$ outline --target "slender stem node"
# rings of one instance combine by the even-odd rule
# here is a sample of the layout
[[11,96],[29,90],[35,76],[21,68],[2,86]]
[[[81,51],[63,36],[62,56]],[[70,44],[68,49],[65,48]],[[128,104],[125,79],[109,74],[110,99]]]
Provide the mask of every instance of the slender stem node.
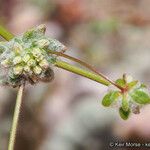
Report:
[[16,103],[14,113],[12,125],[11,129],[9,142],[8,145],[8,150],[14,150],[15,141],[17,130],[18,123],[19,119],[19,117],[21,106],[23,94],[24,89],[24,85],[21,85],[19,88],[16,100]]

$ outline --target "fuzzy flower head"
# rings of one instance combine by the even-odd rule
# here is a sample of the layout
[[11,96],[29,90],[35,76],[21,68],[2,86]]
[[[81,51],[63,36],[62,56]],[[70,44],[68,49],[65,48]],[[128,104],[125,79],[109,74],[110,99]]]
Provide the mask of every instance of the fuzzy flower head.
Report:
[[122,76],[124,77],[116,80],[116,84],[123,88],[124,90],[125,91],[121,91],[114,87],[114,88],[111,87],[108,92],[104,97],[102,101],[103,106],[107,107],[111,106],[109,107],[117,108],[122,119],[127,120],[129,116],[131,113],[131,112],[135,114],[139,114],[140,112],[140,108],[143,108],[141,107],[147,104],[150,104],[150,96],[148,91],[145,85],[140,83],[139,81],[133,80],[132,76],[124,75]]
[[31,29],[24,33],[23,35],[15,37],[10,41],[8,42],[0,42],[0,67],[1,71],[0,72],[0,80],[1,84],[5,85],[9,85],[15,87],[20,86],[20,85],[25,83],[26,82],[33,84],[34,84],[40,81],[46,82],[52,80],[54,75],[52,67],[55,62],[57,58],[51,54],[50,55],[49,50],[54,51],[61,51],[65,49],[65,46],[58,41],[45,36],[45,33],[46,29],[45,25],[41,25],[39,26]]

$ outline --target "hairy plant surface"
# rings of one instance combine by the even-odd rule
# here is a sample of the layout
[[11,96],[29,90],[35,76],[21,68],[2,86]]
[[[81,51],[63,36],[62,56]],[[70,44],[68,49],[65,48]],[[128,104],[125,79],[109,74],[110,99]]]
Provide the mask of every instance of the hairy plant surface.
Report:
[[0,45],[0,50],[1,54],[0,56],[1,66],[0,64],[1,70],[1,83],[5,85],[10,85],[14,87],[19,86],[27,81],[28,82],[32,84],[36,83],[39,81],[45,81],[45,82],[49,81],[53,78],[54,74],[52,69],[52,65],[56,60],[56,56],[49,54],[48,50],[55,51],[59,51],[64,50],[65,46],[56,40],[45,36],[45,32],[46,28],[45,25],[41,25],[37,27],[32,29],[31,29],[26,32],[21,36],[15,37],[11,40],[7,42],[1,42]]

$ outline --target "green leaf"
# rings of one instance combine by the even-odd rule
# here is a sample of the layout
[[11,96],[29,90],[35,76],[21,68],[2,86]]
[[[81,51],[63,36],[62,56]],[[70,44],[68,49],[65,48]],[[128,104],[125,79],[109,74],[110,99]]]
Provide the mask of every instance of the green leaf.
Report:
[[131,95],[132,99],[136,102],[140,104],[146,104],[150,103],[150,96],[145,92],[141,90],[135,90]]
[[102,101],[102,105],[106,107],[108,107],[119,97],[120,93],[117,91],[112,91],[110,92],[104,96],[103,100]]
[[124,111],[122,108],[122,106],[119,110],[120,117],[124,120],[127,120],[129,117],[131,111],[130,110],[129,108],[128,111]]
[[122,99],[122,108],[124,111],[128,111],[129,109],[129,103],[127,97],[124,95]]
[[0,42],[0,54],[4,52],[4,51],[8,49],[5,45],[5,42]]
[[133,81],[127,84],[129,89],[131,89],[135,86],[137,85],[138,81]]
[[140,88],[146,88],[148,87],[144,84],[141,84]]
[[23,36],[23,40],[29,39],[33,38],[33,35],[35,31],[32,29],[30,29],[24,33]]
[[124,79],[117,79],[116,82],[116,84],[122,87],[125,87],[126,83]]

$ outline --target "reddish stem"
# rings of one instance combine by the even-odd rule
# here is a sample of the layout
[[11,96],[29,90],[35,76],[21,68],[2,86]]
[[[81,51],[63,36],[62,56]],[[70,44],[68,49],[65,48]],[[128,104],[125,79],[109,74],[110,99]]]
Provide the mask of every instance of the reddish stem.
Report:
[[63,57],[74,61],[78,63],[92,71],[103,78],[109,82],[113,85],[120,89],[122,91],[124,91],[124,88],[123,88],[115,83],[115,82],[111,80],[107,77],[104,75],[100,73],[92,66],[78,59],[71,56],[65,54],[61,52],[58,52],[50,51],[51,54],[55,54],[55,55]]

